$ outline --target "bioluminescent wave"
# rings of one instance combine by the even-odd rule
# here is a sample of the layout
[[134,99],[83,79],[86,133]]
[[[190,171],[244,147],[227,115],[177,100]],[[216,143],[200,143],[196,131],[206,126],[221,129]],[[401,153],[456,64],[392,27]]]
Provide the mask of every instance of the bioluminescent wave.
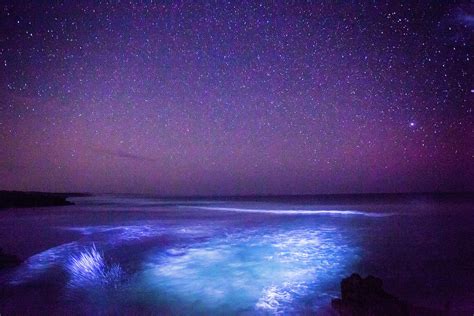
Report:
[[346,216],[352,216],[357,215],[371,217],[384,217],[396,215],[395,213],[386,213],[368,212],[352,210],[319,210],[297,209],[268,209],[246,208],[233,208],[229,207],[207,206],[193,206],[193,208],[207,210],[225,211],[232,212],[259,213],[269,214],[288,215],[323,215]]
[[82,235],[95,237],[103,235],[105,240],[108,241],[114,242],[132,240],[139,240],[139,239],[157,236],[164,233],[165,231],[163,228],[157,225],[150,225],[145,224],[141,225],[122,225],[112,226],[108,225],[96,226],[68,227],[58,227],[61,229],[80,232]]
[[[171,226],[167,226],[156,223],[151,223],[140,225],[136,224],[132,225],[119,225],[115,226],[107,225],[68,227],[58,227],[55,229],[78,232],[83,236],[76,241],[59,245],[46,250],[34,255],[29,258],[7,278],[8,282],[12,284],[20,284],[29,282],[35,280],[52,271],[57,270],[65,270],[77,276],[77,272],[84,271],[88,271],[88,276],[92,277],[98,273],[93,273],[92,267],[99,267],[99,263],[104,264],[103,257],[103,253],[98,251],[94,244],[99,244],[102,249],[113,249],[118,248],[126,244],[132,245],[162,237],[170,236],[173,238],[194,238],[205,237],[213,233],[213,229],[199,225]],[[91,264],[88,269],[72,269],[74,266],[86,268],[87,263]],[[72,258],[76,265],[71,265]],[[92,243],[94,246],[90,248]],[[76,257],[78,253],[80,257]]]
[[[471,213],[466,211],[461,219],[446,216],[440,211],[432,212],[430,216],[410,216],[413,205],[421,207],[418,202],[404,207],[375,205],[348,205],[347,210],[302,203],[242,202],[211,203],[205,205],[183,204],[156,209],[140,202],[130,210],[120,206],[112,219],[110,206],[78,206],[39,215],[23,213],[21,224],[13,225],[20,213],[7,214],[0,222],[3,235],[2,246],[11,253],[20,235],[20,243],[32,246],[17,257],[26,259],[20,266],[0,271],[0,312],[5,315],[18,313],[21,306],[27,306],[28,310],[20,310],[26,314],[33,308],[45,306],[55,314],[61,315],[73,309],[78,314],[199,314],[211,315],[245,314],[250,315],[325,314],[332,299],[339,295],[341,279],[355,272],[378,275],[398,293],[417,302],[443,303],[443,290],[448,289],[463,300],[456,305],[471,307],[472,274],[458,268],[456,279],[441,278],[431,281],[440,270],[425,268],[437,260],[447,269],[457,262],[465,269],[465,260],[470,251],[458,247],[459,241],[471,235],[473,225]],[[440,221],[466,223],[449,232],[436,230]],[[34,235],[18,233],[37,229]],[[442,270],[445,276],[453,271]],[[15,310],[9,310],[7,306],[15,306]],[[12,233],[5,234],[5,227]],[[399,271],[393,279],[393,271]],[[425,288],[419,284],[431,284]]]
[[[226,220],[215,226],[204,225],[200,222],[188,222],[183,225],[178,222],[146,221],[141,224],[56,227],[61,230],[80,232],[80,238],[76,241],[57,246],[33,256],[15,272],[12,284],[26,283],[53,275],[65,275],[65,293],[69,298],[91,301],[106,299],[107,304],[152,305],[158,310],[166,310],[178,306],[180,311],[209,313],[242,312],[279,314],[312,310],[319,306],[318,300],[328,300],[331,295],[336,295],[337,288],[332,286],[358,258],[358,250],[341,231],[330,225],[320,225],[311,229],[300,226],[242,228],[229,226]],[[122,247],[129,247],[133,252],[120,254]],[[114,251],[119,253],[118,257],[106,254]],[[127,271],[123,268],[123,263],[129,267]],[[136,261],[130,266],[131,259]]]
[[[159,310],[164,306],[174,306],[172,302],[180,302],[179,306],[185,310],[194,308],[204,313],[219,312],[258,312],[275,314],[301,311],[314,308],[321,297],[331,295],[336,290],[328,285],[344,275],[344,270],[356,260],[358,255],[357,247],[351,246],[342,233],[329,225],[315,229],[288,228],[244,229],[230,229],[219,233],[218,227],[207,227],[200,225],[165,225],[159,222],[141,225],[64,227],[60,228],[80,232],[83,238],[78,241],[57,246],[32,257],[15,274],[15,284],[27,282],[58,271],[66,275],[65,286],[68,296],[91,300],[102,297],[109,301],[117,299],[116,304],[141,304],[145,296],[146,304],[152,304]],[[120,264],[131,260],[122,256],[119,261],[109,260],[103,250],[110,252],[124,246],[140,248],[143,243],[154,245],[163,238],[167,240],[174,239],[168,246],[154,247],[142,250],[142,264],[126,273]],[[140,252],[134,252],[129,256],[140,257]],[[120,292],[123,298],[115,297]]]
[[93,287],[107,287],[116,288],[123,279],[124,277],[124,273],[120,265],[107,263],[104,258],[104,254],[97,250],[96,246],[94,244],[92,247],[84,249],[82,252],[77,255],[71,255],[66,266],[69,273],[69,280],[68,285],[70,288],[88,290]]
[[274,230],[265,232],[257,231],[234,233],[199,244],[152,254],[146,263],[136,286],[144,288],[157,303],[162,303],[165,297],[181,302],[183,306],[204,312],[211,312],[207,308],[212,305],[216,310],[229,310],[233,312],[257,311],[275,313],[283,313],[301,311],[313,308],[314,304],[308,307],[309,301],[314,301],[328,294],[328,284],[343,275],[343,271],[357,259],[357,249],[349,246],[340,233],[332,231],[304,230],[298,229],[288,231]]
[[17,269],[13,273],[8,279],[9,283],[14,284],[22,284],[39,278],[50,270],[56,267],[63,267],[66,258],[72,253],[79,250],[79,246],[77,242],[71,242],[54,247],[30,257]]

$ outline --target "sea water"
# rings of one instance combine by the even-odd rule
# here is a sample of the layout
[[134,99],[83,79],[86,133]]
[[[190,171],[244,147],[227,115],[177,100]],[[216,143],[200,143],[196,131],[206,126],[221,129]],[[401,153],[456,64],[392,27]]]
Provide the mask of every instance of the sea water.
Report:
[[20,267],[0,272],[0,313],[59,314],[69,313],[78,314],[248,314],[331,314],[330,300],[340,295],[340,280],[354,272],[376,275],[384,280],[386,291],[417,305],[443,309],[446,304],[463,311],[474,310],[474,221],[472,203],[451,198],[445,201],[414,198],[396,202],[379,200],[375,203],[347,203],[327,205],[312,201],[300,201],[291,199],[247,201],[235,200],[177,200],[123,196],[98,196],[72,199],[77,205],[62,207],[5,210],[0,213],[0,245],[4,251],[26,259]]

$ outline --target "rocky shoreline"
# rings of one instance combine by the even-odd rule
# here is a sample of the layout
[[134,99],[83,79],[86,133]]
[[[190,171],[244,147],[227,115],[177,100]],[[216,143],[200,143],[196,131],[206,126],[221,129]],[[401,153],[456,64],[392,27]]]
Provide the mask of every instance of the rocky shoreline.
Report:
[[439,310],[423,307],[413,305],[398,298],[386,292],[383,288],[383,281],[379,278],[370,275],[363,279],[358,273],[353,273],[350,277],[344,278],[341,282],[341,298],[333,299],[331,305],[334,311],[341,316],[410,316],[414,315],[433,316],[466,315],[472,315],[466,311],[454,311],[448,303],[443,310]]
[[21,264],[22,262],[22,260],[17,257],[17,256],[5,253],[4,253],[2,248],[0,248],[0,269],[11,268],[15,267]]
[[57,206],[73,205],[73,203],[67,200],[68,197],[81,196],[85,196],[88,194],[74,193],[58,193],[36,192],[8,191],[0,191],[0,208],[15,208],[34,207]]

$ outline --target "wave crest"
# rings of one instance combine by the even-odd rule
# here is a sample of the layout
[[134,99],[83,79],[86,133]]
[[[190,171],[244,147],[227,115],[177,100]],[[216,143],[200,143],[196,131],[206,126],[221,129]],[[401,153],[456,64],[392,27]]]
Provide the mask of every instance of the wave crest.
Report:
[[67,270],[69,273],[70,279],[68,284],[70,288],[79,289],[84,289],[92,287],[105,287],[109,288],[112,287],[116,288],[120,284],[124,277],[124,272],[120,265],[116,264],[109,265],[105,260],[103,253],[98,251],[95,245],[90,248],[85,250],[78,255],[73,255],[71,256],[67,265]]
[[285,209],[261,209],[239,208],[224,207],[204,206],[196,206],[193,208],[208,210],[213,210],[235,212],[258,213],[268,214],[291,215],[328,215],[343,216],[356,215],[372,217],[383,217],[396,215],[393,213],[367,212],[354,210],[301,210],[293,209],[295,210]]

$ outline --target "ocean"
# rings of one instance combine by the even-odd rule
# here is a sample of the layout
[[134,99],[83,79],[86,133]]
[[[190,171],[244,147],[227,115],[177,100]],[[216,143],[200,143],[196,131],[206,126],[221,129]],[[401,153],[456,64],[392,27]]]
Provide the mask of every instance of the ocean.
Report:
[[165,198],[124,195],[104,195],[69,198],[77,205],[67,206],[4,210],[0,212],[0,245],[6,253],[14,254],[25,260],[19,267],[0,271],[0,314],[116,314],[227,315],[231,314],[258,315],[314,314],[333,315],[330,305],[331,299],[340,296],[340,280],[355,272],[364,276],[371,274],[383,279],[386,291],[412,304],[442,310],[449,306],[453,313],[465,311],[469,316],[474,310],[474,203],[471,195],[438,196],[434,195],[378,196],[336,196],[326,199],[313,197],[209,198]]

